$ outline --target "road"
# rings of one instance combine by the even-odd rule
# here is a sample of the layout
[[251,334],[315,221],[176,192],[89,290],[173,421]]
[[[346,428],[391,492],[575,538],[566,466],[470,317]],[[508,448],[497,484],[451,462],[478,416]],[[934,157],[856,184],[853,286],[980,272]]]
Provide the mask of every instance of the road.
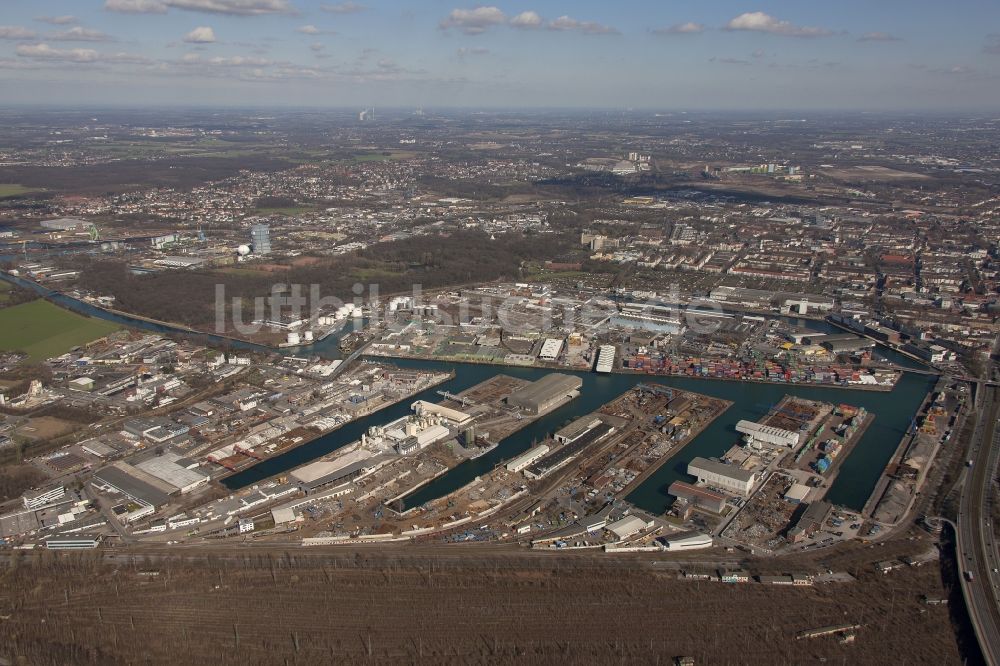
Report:
[[991,523],[992,485],[1000,455],[1000,429],[997,425],[1000,395],[996,388],[981,386],[977,399],[977,411],[980,415],[973,433],[969,455],[972,465],[961,493],[957,525],[958,539],[958,559],[962,574],[961,581],[963,593],[972,623],[986,663],[995,666],[1000,666],[1000,604],[997,597],[1000,584],[1000,561]]

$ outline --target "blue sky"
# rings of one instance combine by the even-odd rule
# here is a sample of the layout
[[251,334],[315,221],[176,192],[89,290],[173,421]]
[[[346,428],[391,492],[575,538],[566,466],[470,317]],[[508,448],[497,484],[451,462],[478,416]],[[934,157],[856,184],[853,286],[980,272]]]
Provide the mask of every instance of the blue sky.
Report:
[[356,106],[573,107],[677,109],[757,109],[994,110],[1000,105],[1000,4],[994,0],[954,0],[949,3],[920,0],[840,0],[836,2],[723,0],[623,0],[613,3],[590,0],[463,4],[452,1],[320,0],[3,0],[0,10],[0,103],[155,105],[159,104]]

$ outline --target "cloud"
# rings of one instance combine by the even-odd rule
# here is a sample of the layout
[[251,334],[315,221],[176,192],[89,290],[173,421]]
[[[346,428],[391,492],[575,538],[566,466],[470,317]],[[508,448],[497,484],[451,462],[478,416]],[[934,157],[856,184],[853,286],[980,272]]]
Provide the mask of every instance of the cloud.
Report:
[[766,52],[762,49],[757,49],[750,54],[754,58],[761,58],[765,56]]
[[205,65],[217,67],[237,68],[242,67],[269,67],[276,64],[273,60],[243,56],[239,56],[203,58],[198,54],[192,53],[184,55],[179,62],[183,65]]
[[159,0],[105,0],[104,10],[123,13],[153,13],[162,14],[167,12],[167,5]]
[[336,31],[322,29],[310,24],[308,25],[303,25],[296,29],[296,31],[303,34],[312,36],[321,35],[336,35]]
[[895,42],[902,41],[901,39],[886,32],[868,32],[859,37],[857,41],[860,42]]
[[77,17],[70,15],[63,15],[61,16],[43,16],[35,17],[35,21],[46,23],[53,25],[70,25],[78,23],[80,21]]
[[724,64],[741,65],[750,65],[751,63],[745,59],[741,59],[729,57],[723,57],[721,58],[713,57],[708,60],[711,62],[715,62]]
[[653,29],[652,32],[659,35],[672,35],[695,34],[701,33],[705,31],[705,25],[694,22],[686,22],[677,24],[664,28]]
[[214,43],[216,39],[213,28],[206,26],[199,26],[190,31],[184,38],[184,42],[198,44]]
[[760,32],[793,37],[818,37],[832,35],[831,31],[822,28],[797,26],[788,21],[783,21],[763,12],[758,11],[744,13],[734,18],[728,22],[724,29],[730,31],[745,31]]
[[506,15],[498,8],[494,6],[481,6],[473,9],[453,9],[449,16],[439,25],[443,29],[456,28],[469,35],[479,35],[491,27],[504,24],[507,20]]
[[612,27],[593,22],[582,22],[568,16],[563,15],[550,22],[547,27],[551,30],[562,31],[579,31],[588,34],[618,34],[618,30]]
[[44,43],[18,45],[16,52],[18,56],[31,59],[52,62],[60,62],[84,64],[91,63],[120,63],[149,64],[151,60],[143,56],[125,53],[105,54],[92,49],[55,49]]
[[67,30],[46,35],[46,39],[61,41],[83,41],[98,42],[115,41],[111,36],[94,29],[90,29],[79,26],[75,26]]
[[34,39],[38,36],[35,32],[26,28],[18,26],[0,26],[0,39],[15,40],[27,40]]
[[524,11],[510,19],[510,25],[516,28],[525,29],[535,29],[541,27],[543,23],[543,20],[537,12],[531,11]]
[[318,53],[322,52],[325,49],[326,45],[321,43],[314,43],[310,45],[310,49],[315,52]]
[[456,53],[461,58],[468,56],[488,55],[491,51],[489,49],[480,47],[464,47],[457,49]]
[[330,5],[331,4],[325,4],[321,5],[321,9],[328,12],[339,14],[348,14],[357,13],[367,10],[366,6],[353,2],[348,1]]
[[168,8],[173,8],[206,13],[249,16],[272,14],[289,14],[294,12],[289,0],[105,0],[105,10],[128,13],[165,13]]
[[983,49],[984,52],[989,54],[1000,55],[1000,34],[995,33],[987,35],[986,42]]

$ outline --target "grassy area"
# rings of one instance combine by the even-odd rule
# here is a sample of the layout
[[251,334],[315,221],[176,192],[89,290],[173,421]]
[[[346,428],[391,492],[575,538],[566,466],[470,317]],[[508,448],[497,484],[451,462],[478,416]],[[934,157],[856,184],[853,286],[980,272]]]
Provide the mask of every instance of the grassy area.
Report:
[[28,353],[31,361],[36,362],[65,353],[74,347],[104,336],[120,328],[116,325],[102,320],[85,317],[61,308],[45,300],[38,300],[0,310],[0,350],[9,351],[19,350]]
[[411,159],[417,155],[412,151],[387,151],[388,155],[381,152],[375,153],[360,153],[355,155],[353,159],[359,162],[397,160],[402,160]]
[[0,304],[7,302],[9,299],[9,293],[12,289],[12,285],[6,282],[0,281]]
[[25,187],[19,184],[10,184],[0,183],[0,198],[15,196],[32,192],[38,191],[32,188]]

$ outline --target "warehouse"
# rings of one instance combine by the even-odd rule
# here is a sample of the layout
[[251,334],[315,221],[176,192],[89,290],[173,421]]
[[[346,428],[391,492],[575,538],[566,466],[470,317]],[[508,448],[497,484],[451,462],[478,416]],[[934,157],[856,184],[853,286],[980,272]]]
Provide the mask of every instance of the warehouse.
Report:
[[540,478],[571,461],[589,446],[603,439],[612,433],[615,429],[611,426],[598,420],[597,424],[567,444],[540,459],[525,470],[525,476],[532,479]]
[[120,493],[138,502],[157,508],[169,503],[169,495],[177,489],[144,471],[126,463],[119,461],[98,471],[94,476],[95,485],[105,489]]
[[555,361],[559,356],[563,347],[563,340],[550,338],[545,340],[539,354],[539,359],[545,361]]
[[531,465],[532,463],[546,455],[549,451],[549,447],[543,444],[534,447],[513,459],[506,464],[507,471],[514,473],[519,472]]
[[48,550],[69,550],[94,549],[98,547],[101,538],[99,535],[95,536],[80,535],[78,536],[54,536],[45,539],[45,545]]
[[600,425],[601,421],[597,416],[590,414],[575,420],[555,433],[554,439],[561,444],[568,444],[578,439],[594,428]]
[[686,501],[692,505],[702,508],[715,513],[721,513],[725,507],[726,499],[723,495],[693,485],[682,481],[675,481],[669,487],[667,492],[672,496]]
[[656,540],[663,545],[664,549],[670,551],[689,550],[711,548],[713,545],[713,540],[710,535],[695,531],[691,531],[671,535],[666,537],[661,537]]
[[614,535],[617,540],[621,541],[652,527],[654,522],[645,520],[636,516],[627,516],[606,526],[606,529]]
[[696,477],[699,484],[706,485],[726,491],[740,494],[744,496],[749,494],[756,480],[756,474],[742,469],[734,465],[730,465],[696,456],[689,464],[687,470],[688,474]]
[[792,448],[798,445],[800,437],[799,433],[786,430],[770,426],[763,425],[747,420],[740,420],[736,426],[737,432],[743,433],[749,437],[748,442],[752,441],[765,443],[777,446],[785,446]]
[[513,393],[505,399],[509,405],[519,408],[533,415],[541,415],[579,396],[583,383],[581,378],[575,376],[562,374],[550,374]]
[[183,494],[190,492],[209,481],[209,476],[196,470],[188,469],[178,463],[180,456],[172,452],[165,452],[164,454],[156,456],[135,464],[136,467],[167,483],[176,488]]
[[343,483],[379,468],[394,459],[392,455],[383,454],[373,455],[369,452],[364,450],[357,450],[337,457],[332,460],[321,460],[304,466],[295,470],[290,473],[291,481],[296,484],[304,491],[311,491],[321,487],[337,483]]

